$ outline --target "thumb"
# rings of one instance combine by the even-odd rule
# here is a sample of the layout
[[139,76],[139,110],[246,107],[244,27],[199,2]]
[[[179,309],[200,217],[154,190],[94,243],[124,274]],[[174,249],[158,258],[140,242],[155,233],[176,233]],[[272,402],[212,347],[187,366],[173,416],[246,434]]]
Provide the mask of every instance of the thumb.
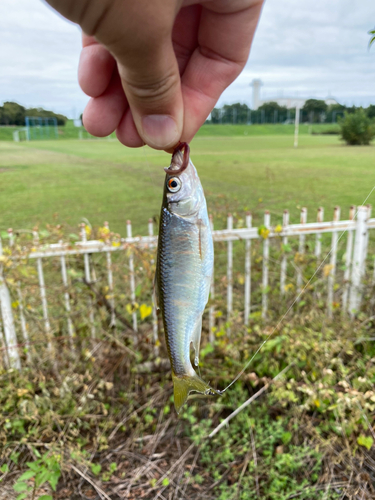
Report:
[[176,145],[180,138],[183,126],[183,103],[181,90],[179,69],[173,49],[171,38],[154,37],[147,33],[145,39],[139,40],[137,44],[133,47],[131,56],[121,48],[130,45],[129,39],[123,40],[118,49],[112,52],[117,60],[118,69],[124,91],[128,100],[135,124],[138,131],[145,143],[156,149],[167,149]]
[[128,100],[137,130],[144,142],[156,149],[170,149],[180,140],[183,124],[183,106],[178,65],[172,45],[172,27],[182,0],[47,0],[53,7],[70,20],[79,24],[86,34],[93,36],[112,53],[116,60],[124,91]]
[[176,0],[127,0],[114,3],[112,9],[96,27],[95,37],[106,46],[115,57],[123,88],[129,104],[137,130],[144,142],[155,149],[168,149],[176,145],[180,138],[183,126],[183,104],[179,70],[172,43],[172,31],[176,13],[178,9]]

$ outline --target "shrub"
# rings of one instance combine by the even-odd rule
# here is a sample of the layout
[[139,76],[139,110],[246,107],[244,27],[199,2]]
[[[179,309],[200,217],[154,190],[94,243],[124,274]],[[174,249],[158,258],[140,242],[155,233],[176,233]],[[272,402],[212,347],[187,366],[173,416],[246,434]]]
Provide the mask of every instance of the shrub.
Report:
[[368,145],[375,135],[375,129],[374,125],[367,116],[363,109],[359,109],[352,113],[345,113],[344,118],[340,122],[342,140],[345,140],[348,145]]

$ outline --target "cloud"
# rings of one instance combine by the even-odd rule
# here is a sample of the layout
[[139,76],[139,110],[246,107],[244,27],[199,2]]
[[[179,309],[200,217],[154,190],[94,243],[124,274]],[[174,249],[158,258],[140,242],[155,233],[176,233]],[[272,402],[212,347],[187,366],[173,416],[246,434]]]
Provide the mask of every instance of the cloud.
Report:
[[41,106],[71,115],[76,108],[75,114],[81,113],[88,99],[79,88],[77,81],[77,67],[80,53],[81,37],[79,29],[73,24],[60,17],[44,3],[27,0],[1,0],[0,7],[0,30],[1,34],[0,49],[0,102],[8,100],[14,100],[26,106]]
[[[268,98],[293,95],[323,98],[330,94],[346,104],[364,104],[375,103],[375,48],[368,50],[369,37],[367,33],[375,24],[375,0],[363,0],[356,2],[345,0],[266,0],[262,15],[247,65],[242,73],[220,98],[219,104],[241,101],[251,104],[252,94],[249,84],[253,78],[261,78],[264,84],[261,95]],[[88,100],[79,87],[77,81],[77,68],[80,51],[81,36],[78,28],[59,16],[43,2],[24,0],[1,0],[0,5],[0,101],[13,100],[27,106],[42,106],[71,116],[80,114]]]
[[348,0],[306,0],[302,2],[298,0],[267,0],[265,4],[248,62],[244,71],[237,80],[223,95],[219,102],[232,102],[236,95],[241,97],[245,102],[251,102],[251,91],[247,85],[254,78],[261,78],[264,83],[263,97],[295,95],[322,98],[330,94],[346,104],[366,105],[375,101],[375,50],[368,51],[369,36],[367,32],[375,25],[375,2],[371,0],[362,0],[354,3]]

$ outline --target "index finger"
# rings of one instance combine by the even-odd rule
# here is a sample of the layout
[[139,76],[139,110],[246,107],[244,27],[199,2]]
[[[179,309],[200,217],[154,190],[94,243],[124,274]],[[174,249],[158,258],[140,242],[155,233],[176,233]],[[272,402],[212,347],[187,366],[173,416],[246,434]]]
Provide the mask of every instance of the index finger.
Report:
[[241,3],[249,6],[234,12],[219,12],[203,6],[198,36],[198,46],[193,53],[182,77],[182,90],[184,102],[184,126],[181,141],[189,142],[207,118],[222,93],[235,79],[241,72],[247,61],[252,41],[260,15],[263,2],[262,0],[253,0]]
[[98,43],[94,37],[82,33],[82,48],[78,70],[78,78],[80,86],[85,93],[91,97],[97,97],[104,93],[110,83],[115,66],[115,60],[108,50]]

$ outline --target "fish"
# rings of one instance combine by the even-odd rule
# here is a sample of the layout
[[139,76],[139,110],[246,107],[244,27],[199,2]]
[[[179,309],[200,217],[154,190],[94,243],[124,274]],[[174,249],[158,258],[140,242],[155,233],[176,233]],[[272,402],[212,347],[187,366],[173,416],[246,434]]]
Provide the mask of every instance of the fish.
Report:
[[156,270],[154,287],[156,306],[161,312],[164,328],[167,349],[171,365],[174,390],[174,405],[178,414],[192,391],[212,396],[220,393],[203,381],[193,368],[190,357],[191,343],[194,349],[194,365],[198,368],[202,325],[202,315],[208,301],[214,263],[214,253],[212,233],[203,189],[197,171],[190,158],[190,149],[188,143],[180,143],[173,152],[170,166],[166,170],[160,219]]

